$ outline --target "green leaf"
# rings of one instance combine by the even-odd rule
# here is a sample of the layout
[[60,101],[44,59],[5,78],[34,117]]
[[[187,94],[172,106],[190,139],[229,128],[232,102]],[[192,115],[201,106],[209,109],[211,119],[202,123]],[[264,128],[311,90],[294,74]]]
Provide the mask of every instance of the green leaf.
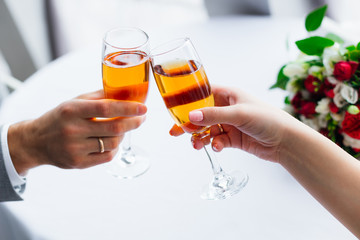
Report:
[[359,50],[360,50],[360,42],[358,43],[356,48]]
[[[353,157],[357,159],[359,159],[360,155],[360,152],[357,152],[351,151],[354,152]],[[350,152],[350,151],[349,150],[349,152]]]
[[351,45],[345,48],[348,50],[351,51],[358,49],[353,45]]
[[284,100],[284,103],[290,105],[291,104],[291,100],[290,100],[289,96],[286,96]]
[[349,56],[350,60],[355,61],[359,61],[360,57],[360,50],[354,50],[349,52]]
[[283,65],[278,74],[277,81],[275,84],[270,87],[270,89],[279,88],[284,90],[286,89],[286,85],[289,80],[289,78],[283,73],[283,69],[284,69],[286,65]]
[[314,31],[319,28],[325,15],[327,9],[327,5],[325,5],[321,7],[316,9],[307,15],[305,22],[305,27],[308,32]]
[[334,41],[330,39],[322,37],[317,36],[313,36],[302,40],[296,41],[296,44],[299,49],[299,50],[308,55],[314,55],[321,56],[325,48],[333,45],[334,43]]
[[339,36],[333,33],[328,33],[325,37],[334,41],[340,44],[343,44],[344,42],[344,40]]
[[306,61],[306,63],[307,63],[311,66],[316,66],[323,67],[324,66],[322,61],[318,60],[309,60],[311,61]]

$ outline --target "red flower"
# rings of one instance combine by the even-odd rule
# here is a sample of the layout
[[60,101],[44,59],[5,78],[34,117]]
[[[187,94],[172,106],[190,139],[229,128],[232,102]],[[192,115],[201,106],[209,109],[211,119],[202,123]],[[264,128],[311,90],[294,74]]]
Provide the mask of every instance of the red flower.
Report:
[[334,90],[332,89],[325,89],[324,92],[326,96],[333,99],[335,95]]
[[333,99],[335,95],[334,92],[335,85],[329,82],[327,78],[325,78],[323,84],[324,88],[323,92],[325,95],[326,96],[332,99]]
[[307,116],[317,113],[315,112],[316,104],[317,103],[311,102],[303,101],[301,105],[301,107],[298,112],[303,115]]
[[321,81],[318,78],[311,75],[308,75],[308,76],[304,82],[304,85],[307,90],[311,93],[317,93],[319,92],[322,85]]
[[325,78],[324,81],[324,86],[327,88],[334,88],[336,85],[329,82],[328,78]]
[[339,109],[335,104],[336,103],[332,102],[329,104],[330,111],[333,113],[338,113]]
[[345,115],[344,119],[342,123],[342,128],[343,132],[347,134],[349,136],[356,139],[360,139],[360,114],[351,114],[348,112],[346,112]]
[[334,67],[334,73],[333,73],[335,78],[341,81],[344,81],[350,79],[355,72],[359,64],[357,62],[351,61],[340,61],[336,63]]
[[329,138],[329,133],[328,129],[324,128],[322,128],[318,131],[323,135],[324,135],[324,136]]
[[295,108],[293,109],[297,109],[301,107],[302,97],[302,96],[301,92],[297,92],[295,96],[292,98],[291,103],[291,105]]

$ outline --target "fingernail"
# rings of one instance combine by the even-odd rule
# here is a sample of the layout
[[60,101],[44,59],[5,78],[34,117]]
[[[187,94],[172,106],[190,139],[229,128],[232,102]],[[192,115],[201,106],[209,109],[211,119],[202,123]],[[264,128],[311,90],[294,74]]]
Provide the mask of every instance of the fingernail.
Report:
[[202,147],[199,146],[197,142],[193,141],[195,142],[192,142],[193,148],[197,150],[200,150]]
[[195,110],[195,111],[190,112],[189,114],[189,118],[191,121],[198,122],[203,120],[203,113],[200,111]]
[[216,143],[212,145],[212,149],[216,152],[219,152],[219,148],[218,143],[217,145]]
[[144,105],[138,105],[137,110],[138,114],[141,115],[145,114],[147,110],[146,106]]
[[194,149],[196,147],[195,143],[196,142],[191,139],[191,142]]

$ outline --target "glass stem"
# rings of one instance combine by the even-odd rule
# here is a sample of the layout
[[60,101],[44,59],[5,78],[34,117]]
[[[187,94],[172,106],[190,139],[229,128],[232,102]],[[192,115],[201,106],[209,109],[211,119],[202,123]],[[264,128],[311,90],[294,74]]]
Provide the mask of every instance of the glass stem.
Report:
[[223,173],[223,171],[218,161],[215,156],[214,152],[207,149],[209,145],[206,145],[203,147],[208,157],[211,164],[212,169],[215,176],[217,176]]
[[123,141],[122,148],[124,152],[131,152],[131,132],[129,132],[125,134]]
[[121,159],[125,164],[129,164],[129,165],[133,163],[135,159],[135,157],[132,151],[131,144],[131,132],[129,132],[125,134],[122,146],[122,150],[123,150],[121,155]]

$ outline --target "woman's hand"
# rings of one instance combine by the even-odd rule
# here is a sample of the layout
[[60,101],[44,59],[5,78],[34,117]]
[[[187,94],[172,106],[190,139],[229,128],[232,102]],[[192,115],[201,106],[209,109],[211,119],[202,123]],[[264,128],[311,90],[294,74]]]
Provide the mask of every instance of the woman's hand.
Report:
[[[229,147],[242,149],[261,158],[277,162],[279,161],[279,149],[281,148],[286,130],[290,124],[300,124],[297,120],[285,112],[281,110],[266,104],[245,93],[240,90],[235,90],[231,88],[212,86],[216,107],[205,108],[193,111],[189,113],[190,120],[193,124],[206,126],[211,125],[212,148],[216,151],[220,151],[224,148]],[[200,150],[203,146],[203,142],[199,139],[192,137],[193,147]],[[174,126],[170,131],[170,135],[177,136],[183,133],[180,127]],[[217,124],[222,124],[223,132],[221,130]]]
[[[46,113],[38,119],[21,122],[10,126],[8,133],[8,141],[11,158],[18,173],[23,174],[29,169],[44,164],[50,164],[62,168],[85,168],[110,161],[116,153],[119,145],[125,133],[140,126],[145,119],[144,115],[147,111],[146,106],[140,103],[133,102],[104,99],[103,90],[82,95],[75,99],[63,103],[54,109]],[[106,152],[101,153],[98,138],[102,138]]]

